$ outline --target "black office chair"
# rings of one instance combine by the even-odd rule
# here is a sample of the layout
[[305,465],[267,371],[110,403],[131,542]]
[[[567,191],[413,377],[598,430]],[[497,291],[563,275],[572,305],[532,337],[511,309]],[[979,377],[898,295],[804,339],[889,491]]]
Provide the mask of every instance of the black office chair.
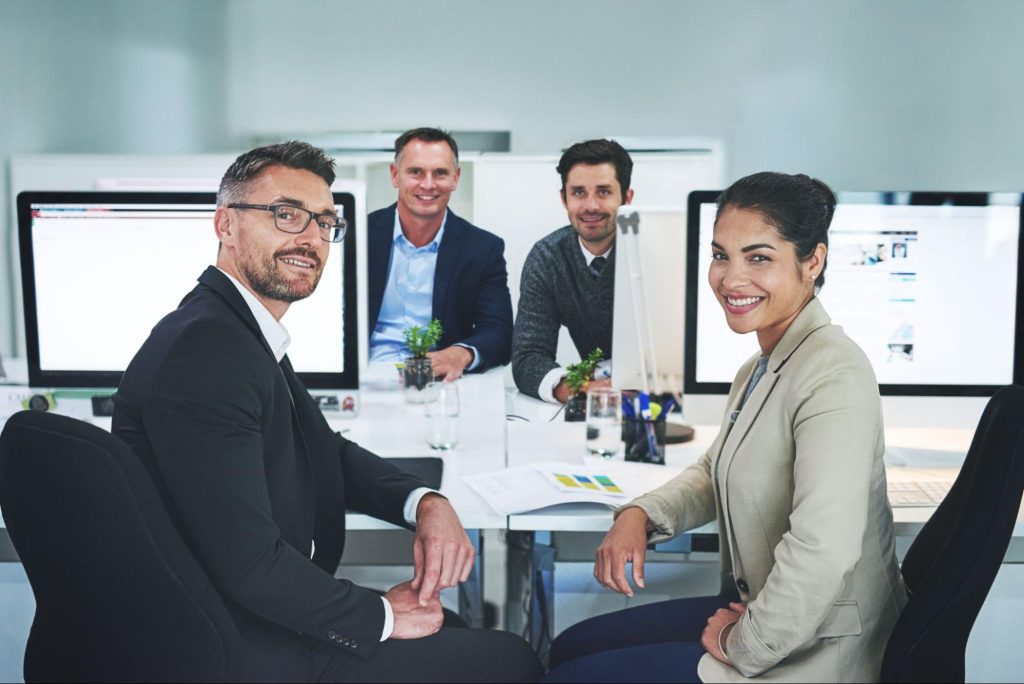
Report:
[[12,541],[25,568],[36,599],[36,611],[25,654],[24,673],[26,681],[223,681],[237,678],[238,633],[224,603],[176,531],[147,472],[129,447],[113,435],[81,421],[44,412],[24,411],[10,418],[0,437],[0,507]]
[[965,678],[965,651],[970,632],[1003,560],[1015,525],[1024,489],[1024,387],[1013,385],[998,390],[986,407],[961,470],[951,490],[910,547],[901,568],[911,598],[890,636],[882,664],[881,677],[882,682],[963,682]]

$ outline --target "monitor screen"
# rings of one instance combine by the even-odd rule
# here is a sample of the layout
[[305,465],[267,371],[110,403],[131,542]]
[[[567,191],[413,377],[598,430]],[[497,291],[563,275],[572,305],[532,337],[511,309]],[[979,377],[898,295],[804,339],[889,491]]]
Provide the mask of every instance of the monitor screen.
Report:
[[[830,316],[864,351],[873,364],[883,395],[986,396],[998,387],[1023,380],[1024,292],[1018,278],[1022,257],[1020,196],[970,193],[888,193],[841,193],[830,229],[826,281],[818,297]],[[718,191],[699,191],[690,194],[688,221],[688,268],[686,388],[687,393],[726,393],[741,363],[758,351],[756,336],[733,334],[707,282]]]
[[[218,243],[213,227],[214,193],[23,192],[17,196],[29,382],[34,387],[116,387],[125,368],[148,336],[153,326],[193,289],[200,274],[216,260]],[[356,389],[358,382],[356,315],[354,197],[348,193],[334,193],[338,210],[350,223],[344,242],[333,245],[315,294],[292,304],[282,321],[292,337],[288,357],[309,388]]]

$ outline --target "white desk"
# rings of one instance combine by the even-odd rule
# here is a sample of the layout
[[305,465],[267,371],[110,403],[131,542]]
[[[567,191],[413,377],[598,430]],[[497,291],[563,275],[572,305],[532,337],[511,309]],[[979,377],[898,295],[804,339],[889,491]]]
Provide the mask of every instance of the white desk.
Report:
[[[887,428],[885,432],[887,448],[887,477],[893,481],[930,481],[954,479],[973,438],[973,430],[961,429]],[[585,425],[581,423],[565,423],[560,417],[551,422],[510,422],[508,426],[508,466],[513,467],[541,461],[562,461],[582,463],[585,449]],[[509,517],[509,530],[562,531],[607,531],[611,521],[611,512],[607,507],[595,504],[568,504]],[[719,425],[697,425],[695,429],[695,439],[685,444],[669,445],[666,451],[666,466],[630,464],[634,467],[665,471],[666,481],[681,469],[697,461],[713,441],[719,429]],[[897,536],[914,536],[931,516],[934,508],[894,508],[894,518]],[[1020,517],[1014,531],[1014,537],[1024,537],[1024,517]],[[524,399],[518,398],[516,410],[521,410]]]
[[[505,408],[502,369],[495,369],[483,374],[465,376],[457,381],[460,395],[459,442],[455,449],[446,453],[435,452],[426,444],[427,422],[423,405],[405,402],[402,390],[397,387],[397,374],[393,366],[372,366],[360,394],[362,403],[356,419],[328,418],[331,428],[345,431],[344,436],[383,457],[439,456],[445,461],[441,493],[448,497],[467,529],[506,529],[507,519],[497,514],[463,482],[462,476],[505,468]],[[347,529],[390,529],[392,525],[360,514],[348,514]]]

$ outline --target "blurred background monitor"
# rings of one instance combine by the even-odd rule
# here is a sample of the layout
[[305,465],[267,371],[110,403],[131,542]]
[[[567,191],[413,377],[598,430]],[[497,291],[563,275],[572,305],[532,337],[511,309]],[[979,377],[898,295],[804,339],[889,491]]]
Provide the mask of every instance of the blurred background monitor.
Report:
[[686,228],[685,213],[681,208],[625,205],[619,208],[617,220],[618,233],[616,240],[612,375],[613,386],[620,389],[647,389],[654,394],[670,393],[680,398],[683,388]]
[[[1019,276],[1023,261],[1020,194],[875,192],[840,194],[830,231],[825,285],[818,296],[830,316],[862,348],[872,362],[883,395],[948,396],[986,396],[1002,385],[1024,382],[1024,287]],[[707,281],[718,191],[695,191],[689,195],[688,226],[686,393],[724,395],[743,361],[759,351],[755,334],[739,335],[731,332]]]
[[[216,262],[218,244],[213,227],[215,194],[203,192],[21,192],[17,200],[29,385],[36,387],[113,388],[155,324],[179,305],[206,267]],[[356,320],[355,211],[353,194],[335,192],[337,209],[350,223],[344,242],[333,245],[315,294],[292,304],[282,321],[292,337],[288,355],[307,388],[354,389],[358,387],[358,337]]]

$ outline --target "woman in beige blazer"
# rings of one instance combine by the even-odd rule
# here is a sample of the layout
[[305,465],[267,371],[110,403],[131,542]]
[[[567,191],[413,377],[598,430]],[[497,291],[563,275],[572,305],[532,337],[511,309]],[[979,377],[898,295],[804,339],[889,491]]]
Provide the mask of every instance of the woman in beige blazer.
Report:
[[567,630],[553,643],[548,681],[830,681],[877,681],[887,638],[907,598],[895,555],[892,515],[886,496],[883,432],[877,383],[867,357],[829,318],[815,295],[824,283],[828,235],[836,197],[824,183],[806,177],[763,172],[739,180],[719,197],[708,279],[734,333],[755,332],[761,351],[741,367],[733,383],[720,433],[704,456],[672,481],[622,507],[596,556],[595,577],[608,588],[633,596],[625,568],[631,562],[633,583],[642,588],[645,547],[716,519],[719,528],[722,594],[642,606],[588,620]]

